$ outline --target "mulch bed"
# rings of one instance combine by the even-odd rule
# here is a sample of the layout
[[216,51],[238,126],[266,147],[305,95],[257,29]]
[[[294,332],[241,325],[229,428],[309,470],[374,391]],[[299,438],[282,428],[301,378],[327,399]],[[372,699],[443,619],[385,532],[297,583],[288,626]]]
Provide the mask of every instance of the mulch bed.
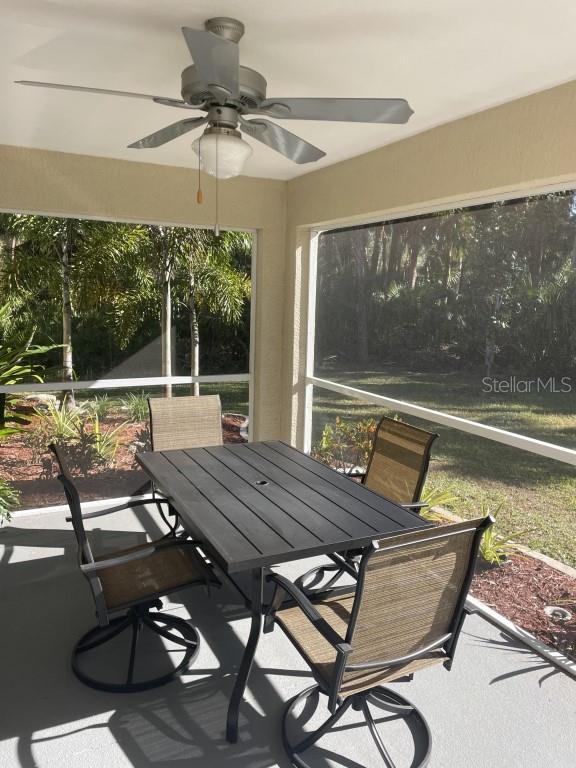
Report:
[[[117,416],[111,416],[101,421],[102,429],[115,429],[124,423],[121,433],[121,443],[116,454],[113,467],[97,469],[76,478],[82,501],[137,495],[149,491],[149,479],[136,463],[133,443],[140,442],[140,449],[144,449],[143,441],[147,439],[147,424],[143,422],[127,423]],[[0,447],[0,477],[9,481],[20,493],[20,509],[26,509],[65,504],[62,488],[56,477],[56,467],[54,463],[48,469],[41,464],[35,463],[33,454],[26,441],[26,433],[21,433],[8,438]],[[244,422],[242,417],[232,414],[224,414],[222,421],[223,442],[228,443],[247,442],[239,431]],[[32,423],[24,429],[33,428]],[[44,457],[51,457],[47,452]]]
[[[544,643],[556,647],[576,660],[576,579],[565,574],[532,557],[523,555],[515,555],[501,565],[487,570],[481,570],[476,573],[471,590],[472,594],[516,624],[534,635]],[[572,613],[572,619],[563,626],[556,623],[543,611],[546,606],[560,606]]]

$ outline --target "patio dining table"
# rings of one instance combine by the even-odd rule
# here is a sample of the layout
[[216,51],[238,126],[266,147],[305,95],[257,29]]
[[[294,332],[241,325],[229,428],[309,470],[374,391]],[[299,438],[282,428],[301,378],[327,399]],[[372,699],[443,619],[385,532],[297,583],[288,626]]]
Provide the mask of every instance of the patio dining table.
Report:
[[239,710],[262,629],[266,572],[272,566],[295,560],[364,546],[378,538],[431,525],[415,513],[386,499],[283,442],[267,441],[199,448],[141,453],[137,455],[138,461],[157,487],[166,495],[177,512],[185,529],[200,542],[208,555],[231,579],[246,572],[251,574],[249,593],[246,597],[251,611],[251,629],[229,703],[226,727],[227,741],[237,741]]

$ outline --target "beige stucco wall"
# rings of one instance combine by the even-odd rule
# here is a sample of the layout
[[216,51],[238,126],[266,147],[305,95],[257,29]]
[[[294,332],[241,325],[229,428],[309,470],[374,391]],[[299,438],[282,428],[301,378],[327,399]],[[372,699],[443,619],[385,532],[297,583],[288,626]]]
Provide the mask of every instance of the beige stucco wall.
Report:
[[[188,169],[5,146],[0,146],[0,210],[20,211],[197,226],[210,225],[214,222],[213,179],[205,177],[203,181],[205,203],[200,206],[195,202],[196,174]],[[220,222],[223,227],[257,229],[258,241],[255,281],[257,287],[254,341],[253,431],[256,439],[275,438],[280,432],[283,303],[284,296],[285,220],[286,182],[240,177],[220,184]]]
[[484,199],[507,193],[525,193],[552,185],[576,186],[576,85],[576,81],[449,123],[407,139],[303,176],[288,182],[286,285],[284,352],[284,400],[282,428],[285,436],[301,444],[303,421],[303,386],[305,339],[307,316],[307,242],[310,226],[382,217],[406,211],[418,211],[437,204]]

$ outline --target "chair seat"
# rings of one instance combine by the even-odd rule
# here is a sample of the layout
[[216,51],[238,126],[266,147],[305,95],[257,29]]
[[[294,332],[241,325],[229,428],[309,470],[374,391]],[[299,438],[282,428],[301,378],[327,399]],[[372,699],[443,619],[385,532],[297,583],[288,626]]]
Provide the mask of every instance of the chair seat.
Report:
[[[103,569],[99,574],[107,607],[112,610],[143,601],[148,597],[152,598],[160,594],[165,594],[199,582],[204,583],[205,576],[197,565],[196,559],[189,546],[170,545],[162,547],[155,552],[141,559]],[[113,556],[118,557],[149,548],[154,542],[113,552]],[[96,561],[107,559],[110,555],[95,557]]]
[[[328,688],[333,677],[336,652],[333,647],[314,626],[297,605],[278,610],[276,614],[276,620]],[[345,672],[340,692],[341,696],[345,697],[410,674],[425,667],[445,661],[446,656],[438,652],[432,652],[426,656],[393,669],[361,670]],[[328,596],[313,603],[320,614],[340,636],[344,641],[354,601],[354,590],[348,593]],[[351,656],[350,663],[355,660]]]

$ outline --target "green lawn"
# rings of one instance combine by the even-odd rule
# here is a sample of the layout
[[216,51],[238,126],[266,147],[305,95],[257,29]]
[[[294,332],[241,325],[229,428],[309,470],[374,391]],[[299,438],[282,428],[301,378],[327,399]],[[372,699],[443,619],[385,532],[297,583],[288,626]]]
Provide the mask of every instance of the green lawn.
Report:
[[[407,416],[402,417],[411,423],[438,432],[441,438],[435,443],[426,489],[448,490],[457,498],[449,507],[457,514],[467,517],[483,514],[487,509],[494,510],[501,504],[500,523],[502,532],[532,530],[521,537],[522,543],[576,567],[576,468],[488,440]],[[438,410],[572,448],[576,448],[576,393],[482,394],[482,377],[463,374],[417,374],[392,368],[386,373],[320,374],[325,378]],[[386,410],[315,387],[314,408],[314,441],[318,439],[325,423],[332,421],[338,415],[347,419],[378,418]]]

